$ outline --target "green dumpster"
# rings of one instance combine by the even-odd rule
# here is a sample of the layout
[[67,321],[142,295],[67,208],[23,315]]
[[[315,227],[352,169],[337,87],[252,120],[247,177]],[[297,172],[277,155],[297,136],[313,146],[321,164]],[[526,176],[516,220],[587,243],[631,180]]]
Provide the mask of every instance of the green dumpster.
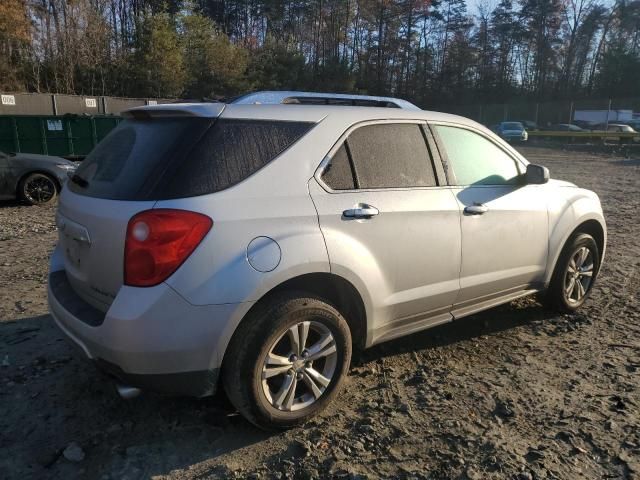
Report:
[[121,117],[111,116],[79,116],[75,115],[55,116],[46,116],[17,115],[13,116],[0,116],[0,151],[7,152],[46,154],[77,159],[85,157],[119,122]]

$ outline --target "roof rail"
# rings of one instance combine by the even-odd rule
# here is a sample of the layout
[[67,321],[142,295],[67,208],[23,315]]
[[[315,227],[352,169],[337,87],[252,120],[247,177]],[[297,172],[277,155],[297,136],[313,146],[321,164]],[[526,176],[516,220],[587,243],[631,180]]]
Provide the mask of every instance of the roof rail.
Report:
[[421,110],[417,106],[405,100],[389,97],[314,92],[288,91],[261,91],[250,93],[233,99],[228,103],[237,104],[289,104],[322,105],[364,106],[375,107],[398,108],[412,110]]

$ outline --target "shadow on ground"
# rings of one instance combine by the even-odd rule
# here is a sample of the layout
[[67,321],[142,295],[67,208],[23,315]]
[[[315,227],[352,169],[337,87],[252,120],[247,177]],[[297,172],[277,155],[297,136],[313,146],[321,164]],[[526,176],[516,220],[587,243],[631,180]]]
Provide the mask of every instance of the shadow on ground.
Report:
[[547,321],[558,315],[545,309],[538,304],[534,298],[526,298],[517,302],[501,306],[442,325],[381,344],[364,351],[356,359],[357,364],[364,363],[388,356],[392,356],[419,350],[427,350],[443,347],[484,335],[492,335],[522,325]]
[[11,199],[13,200],[0,200],[0,209],[5,208],[12,208],[19,207],[32,206],[28,204],[27,203]]
[[[127,402],[118,397],[111,379],[100,372],[69,345],[48,315],[33,317],[0,323],[0,341],[10,363],[0,370],[2,384],[8,385],[7,391],[0,394],[0,427],[24,436],[25,440],[19,448],[10,442],[11,434],[0,440],[0,448],[12,450],[14,456],[22,457],[28,472],[73,474],[80,465],[86,471],[107,469],[114,476],[134,473],[139,476],[165,475],[176,469],[184,469],[203,461],[210,462],[223,455],[265,441],[275,435],[256,428],[237,415],[222,393],[203,399],[170,397],[148,393]],[[526,304],[502,306],[461,320],[376,346],[355,356],[353,364],[354,368],[373,361],[414,351],[438,349],[483,335],[492,335],[521,325],[548,320],[552,315],[531,300]],[[72,464],[63,458],[63,449],[75,441],[84,451],[86,459],[78,464]]]

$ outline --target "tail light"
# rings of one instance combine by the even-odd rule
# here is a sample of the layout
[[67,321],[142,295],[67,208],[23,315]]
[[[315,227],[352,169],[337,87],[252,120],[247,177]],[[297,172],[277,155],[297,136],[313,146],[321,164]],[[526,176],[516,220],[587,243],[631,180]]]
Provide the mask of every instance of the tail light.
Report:
[[131,286],[142,287],[154,286],[166,280],[192,253],[212,227],[213,221],[209,217],[202,214],[183,210],[165,209],[154,209],[137,213],[128,223],[125,245],[124,266],[124,283]]

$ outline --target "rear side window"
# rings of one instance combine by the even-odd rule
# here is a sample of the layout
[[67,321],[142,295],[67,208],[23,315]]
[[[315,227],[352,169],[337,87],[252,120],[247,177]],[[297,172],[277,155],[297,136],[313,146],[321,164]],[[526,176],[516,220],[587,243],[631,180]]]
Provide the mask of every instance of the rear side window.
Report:
[[419,124],[380,124],[364,126],[351,133],[347,140],[359,188],[363,189],[417,187],[428,187],[437,185],[427,145]]
[[212,128],[207,131],[190,154],[186,162],[187,168],[176,168],[174,172],[166,177],[169,181],[158,194],[170,198],[178,198],[184,196],[193,196],[216,192],[237,184],[269,163],[306,133],[314,124],[299,122],[220,119]]
[[174,118],[130,119],[122,122],[90,154],[76,172],[77,179],[69,182],[69,188],[76,193],[95,197],[122,200],[160,200],[188,197],[213,193],[230,187],[240,182],[270,162],[307,132],[314,124],[302,122],[289,122],[265,120],[251,120],[192,118]]

